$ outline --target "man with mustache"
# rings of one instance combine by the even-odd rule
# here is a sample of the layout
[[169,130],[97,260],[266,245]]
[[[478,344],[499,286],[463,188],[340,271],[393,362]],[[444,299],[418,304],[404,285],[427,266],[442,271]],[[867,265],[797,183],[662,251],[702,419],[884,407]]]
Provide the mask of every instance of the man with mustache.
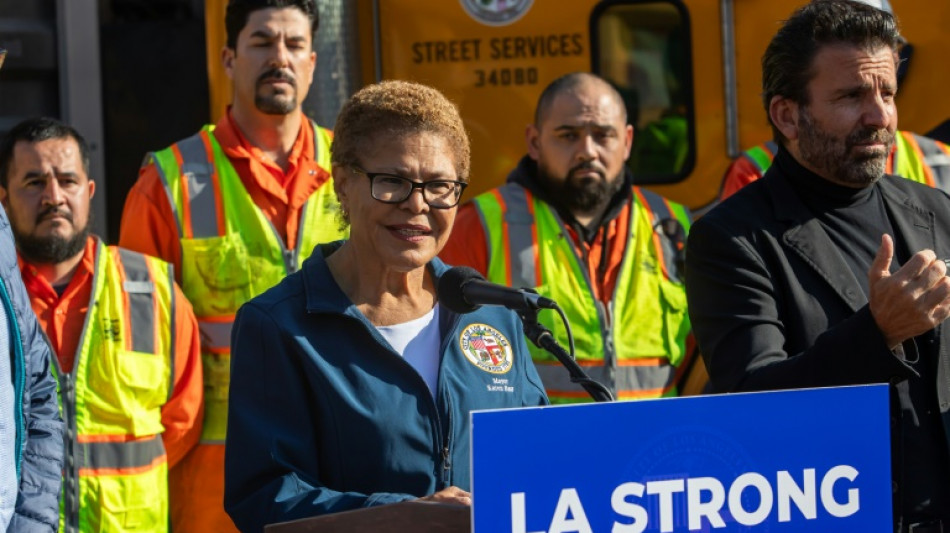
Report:
[[233,102],[219,122],[161,151],[148,154],[138,180],[127,198],[120,233],[121,245],[165,259],[175,265],[176,276],[195,309],[201,331],[205,384],[205,417],[201,443],[185,459],[171,480],[176,492],[187,496],[173,503],[172,522],[175,532],[236,531],[223,508],[224,474],[224,447],[230,373],[230,330],[238,307],[298,269],[317,243],[337,240],[343,236],[337,217],[339,211],[329,170],[331,132],[312,123],[300,108],[310,88],[317,59],[312,44],[319,20],[315,0],[230,0],[225,15],[227,41],[220,56],[232,84]]
[[[677,395],[681,388],[684,368],[693,356],[686,343],[690,328],[686,310],[681,266],[684,240],[691,221],[685,208],[633,184],[633,177],[625,164],[630,154],[634,133],[621,97],[608,82],[590,73],[570,73],[552,82],[540,95],[533,122],[526,130],[528,153],[509,175],[506,185],[478,196],[459,211],[452,237],[440,256],[448,263],[470,265],[495,283],[534,289],[559,303],[570,322],[576,345],[576,356],[590,377],[610,388],[616,398],[635,399]],[[552,403],[590,400],[582,388],[570,382],[569,374],[551,355],[532,347],[536,364]],[[553,311],[539,316],[562,346],[568,347],[566,331]]]
[[53,369],[59,383],[61,413],[66,423],[66,467],[63,471],[62,531],[114,531],[134,527],[139,531],[167,532],[169,500],[168,473],[199,440],[203,392],[197,322],[188,302],[174,281],[171,266],[160,260],[106,244],[90,233],[91,203],[96,183],[88,177],[88,146],[77,130],[50,118],[36,118],[19,123],[0,143],[0,201],[8,213],[18,252],[20,271],[33,309],[56,354]]
[[946,193],[884,172],[897,127],[895,50],[900,36],[892,15],[849,0],[817,0],[794,12],[773,38],[763,57],[763,103],[780,149],[765,177],[746,186],[694,223],[688,242],[686,280],[690,317],[715,391],[724,392],[884,383],[891,383],[895,531],[946,531],[950,526],[950,377],[950,280],[944,259],[950,256],[950,198]]
[[[886,166],[886,173],[894,174],[950,192],[950,146],[930,138],[907,131],[896,131]],[[762,177],[771,165],[779,146],[773,139],[745,151],[730,164],[724,176],[718,201],[724,200],[746,185]],[[897,74],[898,86],[902,82],[912,58],[902,53]],[[858,0],[894,15],[888,0]],[[901,50],[909,48],[903,38],[899,44]]]

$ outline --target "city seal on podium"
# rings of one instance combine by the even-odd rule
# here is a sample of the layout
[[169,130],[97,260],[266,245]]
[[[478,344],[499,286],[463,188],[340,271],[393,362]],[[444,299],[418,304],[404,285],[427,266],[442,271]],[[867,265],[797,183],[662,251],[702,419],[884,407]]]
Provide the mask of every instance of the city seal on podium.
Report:
[[512,368],[513,358],[511,345],[507,338],[494,328],[485,324],[476,323],[466,326],[463,330],[459,339],[461,350],[469,361],[482,370],[494,374],[505,374]]

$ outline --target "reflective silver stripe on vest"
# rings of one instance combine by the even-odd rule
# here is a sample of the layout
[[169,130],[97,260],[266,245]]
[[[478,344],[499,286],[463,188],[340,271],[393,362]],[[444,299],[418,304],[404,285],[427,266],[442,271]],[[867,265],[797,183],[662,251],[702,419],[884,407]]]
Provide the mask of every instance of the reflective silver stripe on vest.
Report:
[[150,163],[153,163],[160,177],[168,202],[173,214],[173,216],[179,236],[183,236],[182,225],[177,208],[176,203],[171,192],[170,183],[164,169],[156,156],[154,152],[150,152],[146,155],[142,165],[143,167]]
[[194,238],[206,238],[215,237],[221,234],[218,227],[216,199],[212,177],[214,170],[212,154],[208,154],[200,133],[178,142],[178,147],[182,158],[181,177],[186,181],[191,219],[192,233]]
[[508,227],[508,241],[511,281],[511,286],[517,288],[534,288],[539,285],[535,275],[537,262],[534,247],[533,231],[535,222],[529,208],[526,188],[517,185],[509,184],[500,188],[499,191],[505,205],[504,219]]
[[150,466],[158,459],[165,455],[165,449],[160,435],[156,435],[148,440],[125,442],[92,442],[79,444],[79,456],[80,468],[105,469],[126,469]]
[[923,163],[932,169],[935,187],[946,192],[950,192],[950,157],[937,145],[936,141],[929,138],[913,134],[913,137],[919,146],[924,159]]
[[169,376],[170,384],[168,391],[167,399],[170,400],[175,388],[176,359],[175,355],[177,351],[176,338],[177,323],[176,322],[176,297],[174,273],[174,266],[169,263],[167,267],[168,285],[170,293],[169,296],[169,328],[169,344],[168,349],[169,355],[168,359],[169,365]]
[[132,340],[132,350],[137,352],[150,353],[155,353],[155,328],[154,303],[155,291],[146,262],[145,257],[138,253],[119,248],[119,254],[126,276],[124,288],[129,300],[129,314],[131,323],[129,329]]
[[[775,141],[770,140],[759,146],[755,147],[740,154],[740,157],[744,158],[758,170],[760,176],[765,173],[776,155],[779,147]],[[764,166],[762,162],[750,153],[760,149],[768,153],[770,161]]]
[[[666,362],[658,366],[636,366],[618,365],[613,368],[604,365],[588,366],[583,366],[584,371],[593,379],[601,383],[611,383],[615,392],[656,390],[658,394],[672,383],[677,369]],[[544,386],[549,395],[556,397],[559,392],[585,392],[582,387],[573,383],[567,370],[558,363],[536,363],[536,368]]]
[[[639,189],[653,215],[651,222],[652,230],[660,236],[659,240],[667,274],[672,281],[679,282],[679,270],[676,265],[676,260],[678,251],[674,246],[674,242],[664,229],[663,224],[676,222],[675,224],[681,226],[678,220],[671,211],[662,197],[646,189]],[[636,224],[631,219],[631,224]]]
[[199,318],[198,322],[202,346],[214,350],[230,349],[230,339],[233,321],[222,322],[216,321],[203,320]]

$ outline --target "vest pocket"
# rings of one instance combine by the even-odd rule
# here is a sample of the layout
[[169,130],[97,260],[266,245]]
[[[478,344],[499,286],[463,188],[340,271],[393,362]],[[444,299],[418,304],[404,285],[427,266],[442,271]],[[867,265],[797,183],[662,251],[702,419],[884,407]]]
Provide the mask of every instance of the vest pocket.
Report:
[[110,343],[95,350],[95,355],[88,358],[88,368],[84,378],[77,383],[77,400],[80,413],[88,413],[81,420],[81,432],[93,434],[130,434],[137,437],[158,434],[163,431],[160,409],[167,400],[171,377],[169,366],[163,355],[123,350]]
[[131,351],[120,351],[118,355],[119,363],[116,369],[118,392],[122,400],[119,405],[124,406],[123,411],[127,413],[133,434],[137,437],[161,433],[163,429],[160,413],[161,406],[167,401],[170,377],[167,373],[171,370],[160,355]]
[[[98,531],[103,532],[132,531],[146,531],[163,532],[167,531],[168,516],[167,483],[166,465],[162,464],[147,472],[133,475],[103,476],[97,478],[99,489],[99,498],[101,505],[100,521]],[[94,509],[96,505],[90,505],[90,510]]]
[[682,361],[685,355],[685,340],[691,328],[687,312],[687,302],[684,284],[671,282],[662,278],[659,283],[662,307],[664,342],[672,365],[676,366]]
[[131,388],[145,391],[162,389],[167,377],[165,373],[165,365],[161,356],[151,353],[131,351],[122,351],[118,354],[123,363],[118,366],[118,377],[123,383]]
[[224,236],[198,239],[181,239],[182,253],[182,286],[198,316],[212,316],[234,313],[241,305],[252,297],[252,281],[258,274],[252,267],[256,262],[250,259],[248,249],[239,233],[231,233]]

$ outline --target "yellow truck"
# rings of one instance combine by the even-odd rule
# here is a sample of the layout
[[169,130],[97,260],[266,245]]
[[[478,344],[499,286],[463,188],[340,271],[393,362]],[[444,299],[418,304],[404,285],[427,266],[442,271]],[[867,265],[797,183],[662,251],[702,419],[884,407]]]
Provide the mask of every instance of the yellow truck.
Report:
[[[613,82],[627,101],[636,134],[631,164],[639,183],[699,211],[718,195],[722,175],[731,158],[744,149],[769,139],[770,131],[760,98],[760,57],[782,19],[804,3],[800,0],[327,0],[321,2],[321,21],[318,36],[318,72],[310,98],[318,101],[343,97],[360,85],[382,79],[411,79],[435,86],[459,105],[473,144],[472,186],[466,192],[469,197],[500,184],[525,151],[524,132],[541,89],[556,77],[572,71],[593,71]],[[950,116],[950,99],[942,95],[950,77],[945,61],[950,55],[950,40],[944,30],[950,18],[950,1],[894,0],[892,5],[913,54],[898,96],[901,128],[926,134]],[[229,100],[229,83],[216,60],[224,43],[223,12],[227,0],[206,0],[206,16],[212,113],[216,119]],[[350,84],[340,97],[342,78]]]

